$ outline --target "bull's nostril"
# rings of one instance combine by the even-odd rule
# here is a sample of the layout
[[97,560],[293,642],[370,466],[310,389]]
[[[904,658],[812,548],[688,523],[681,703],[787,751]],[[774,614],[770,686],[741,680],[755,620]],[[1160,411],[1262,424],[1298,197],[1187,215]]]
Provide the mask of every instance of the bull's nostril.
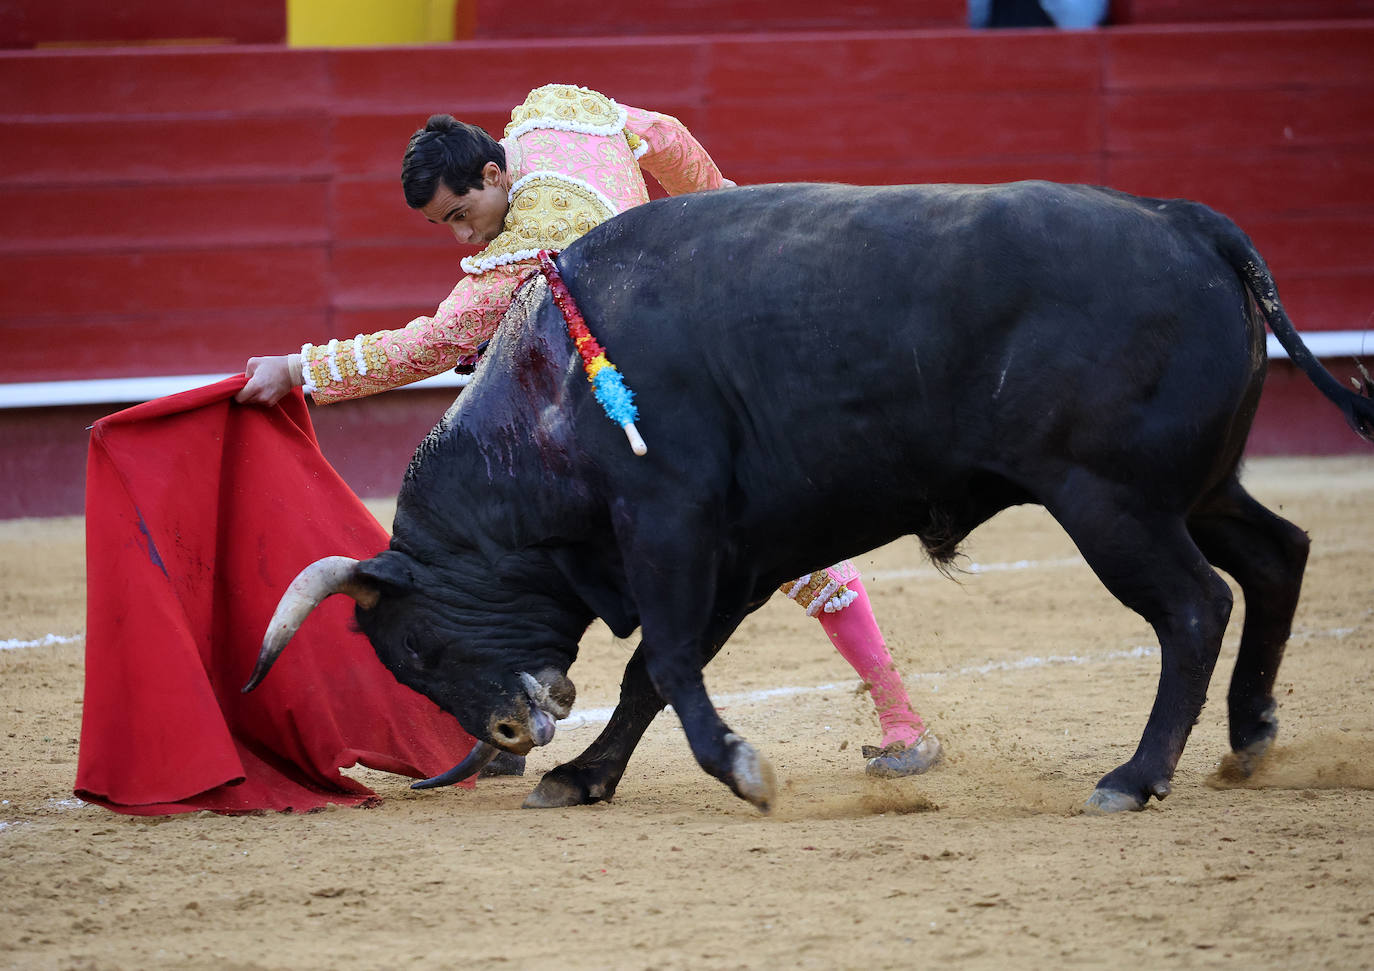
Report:
[[509,722],[505,722],[496,726],[496,733],[503,739],[507,741],[514,741],[518,739],[519,735],[516,726]]

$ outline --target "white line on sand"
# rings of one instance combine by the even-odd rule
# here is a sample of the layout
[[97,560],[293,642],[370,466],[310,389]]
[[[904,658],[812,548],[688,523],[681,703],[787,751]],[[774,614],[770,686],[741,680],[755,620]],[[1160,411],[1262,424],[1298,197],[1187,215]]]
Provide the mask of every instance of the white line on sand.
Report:
[[[961,572],[973,574],[1042,568],[1051,568],[1083,564],[1081,556],[1045,560],[1027,560],[982,564],[974,562],[963,568]],[[73,643],[84,640],[84,633],[69,636],[50,634],[34,640],[9,639],[0,641],[0,650],[15,649]],[[933,567],[926,566],[875,572],[865,574],[866,578],[874,580],[887,580],[940,575]]]
[[[995,661],[944,671],[907,674],[903,677],[909,682],[926,679],[938,680],[988,674],[997,671],[1015,671],[1044,666],[1109,662],[1153,657],[1159,653],[1156,646],[1141,645],[1133,648],[1083,656],[1071,655],[1032,656],[1008,661]],[[746,692],[713,695],[713,701],[719,707],[755,704],[779,698],[839,691],[853,692],[859,688],[859,681],[843,681],[811,686],[785,687]],[[574,713],[559,726],[568,730],[606,723],[612,712],[612,708],[596,708]]]
[[13,639],[0,641],[0,650],[16,649],[74,643],[84,641],[86,635],[80,634],[69,636],[48,634],[43,637],[35,640],[25,640]]
[[[965,566],[956,568],[953,572],[957,573],[978,574],[1033,569],[1057,568],[1086,565],[1081,555],[1043,560],[1022,560],[1011,562],[983,563],[972,562]],[[934,567],[926,566],[889,570],[864,571],[863,579],[875,581],[941,576]]]

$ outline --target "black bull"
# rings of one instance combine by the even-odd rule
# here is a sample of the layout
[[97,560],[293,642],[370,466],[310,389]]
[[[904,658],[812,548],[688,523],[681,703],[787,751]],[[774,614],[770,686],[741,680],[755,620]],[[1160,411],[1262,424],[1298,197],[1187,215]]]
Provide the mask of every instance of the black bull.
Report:
[[[612,219],[564,251],[558,264],[589,326],[636,392],[647,456],[637,458],[593,398],[559,312],[546,293],[531,312],[509,314],[471,384],[417,452],[401,490],[390,549],[363,563],[333,558],[306,569],[272,622],[252,683],[263,676],[305,614],[329,592],[357,598],[357,620],[394,676],[456,716],[486,754],[546,743],[574,700],[567,674],[586,626],[598,615],[621,637],[642,630],[613,716],[585,753],[545,774],[525,805],[562,806],[611,799],[637,741],[666,702],[674,707],[699,765],[764,811],[776,788],[769,763],[722,721],[706,693],[701,671],[741,621],[787,579],[911,534],[943,563],[974,528],[1007,506],[1039,502],[1062,524],[1106,588],[1154,627],[1162,649],[1158,692],[1135,755],[1101,779],[1088,805],[1111,812],[1163,798],[1205,697],[1233,601],[1216,568],[1233,576],[1247,601],[1243,633],[1228,695],[1230,742],[1243,767],[1255,764],[1278,731],[1272,689],[1295,611],[1309,543],[1304,532],[1260,505],[1239,484],[1238,467],[1266,373],[1265,325],[1364,437],[1372,435],[1374,407],[1317,365],[1288,322],[1262,259],[1236,225],[1196,202],[1142,199],[1094,187],[1028,183],[999,186],[762,186],[660,200]],[[474,771],[470,760],[442,781]]]

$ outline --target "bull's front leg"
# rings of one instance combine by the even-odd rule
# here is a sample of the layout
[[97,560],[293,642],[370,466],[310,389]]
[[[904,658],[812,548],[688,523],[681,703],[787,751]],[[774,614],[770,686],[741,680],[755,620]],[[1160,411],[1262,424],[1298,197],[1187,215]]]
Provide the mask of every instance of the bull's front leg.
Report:
[[[717,501],[696,505],[678,502],[652,502],[620,507],[616,521],[631,593],[638,607],[642,637],[640,647],[648,676],[659,698],[674,707],[694,756],[702,768],[761,811],[770,812],[775,800],[776,784],[772,766],[753,747],[729,728],[718,714],[707,693],[701,672],[749,611],[753,578],[720,576],[719,550],[729,546],[716,519],[720,505]],[[691,476],[684,470],[678,482]]]
[[[648,674],[642,644],[635,652],[626,668],[619,701],[603,731],[583,753],[547,772],[523,803],[524,808],[546,808],[567,807],[611,800],[626,769],[630,758],[646,730],[665,705]],[[768,805],[760,805],[759,798],[772,805],[772,783],[764,787],[759,780],[771,777],[771,769],[747,744],[730,735],[736,742],[735,755],[742,760],[741,770],[735,773],[753,795],[743,793],[737,785],[725,780],[740,795],[767,811]]]
[[524,808],[548,808],[573,806],[611,800],[633,752],[646,730],[665,704],[654,688],[646,670],[643,649],[636,649],[626,669],[619,701],[603,731],[583,753],[547,772],[523,803]]

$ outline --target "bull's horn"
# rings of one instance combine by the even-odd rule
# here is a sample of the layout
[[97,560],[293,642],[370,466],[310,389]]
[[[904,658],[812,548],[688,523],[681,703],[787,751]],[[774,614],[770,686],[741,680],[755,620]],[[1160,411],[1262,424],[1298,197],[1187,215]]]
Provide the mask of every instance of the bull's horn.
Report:
[[358,560],[343,556],[330,556],[317,561],[306,567],[292,582],[283,596],[269,624],[252,676],[242,690],[245,694],[254,689],[263,679],[308,615],[328,596],[338,593],[347,594],[365,608],[374,607],[378,599],[377,589],[358,576]]
[[478,740],[471,751],[459,764],[439,775],[428,779],[413,783],[410,788],[417,790],[447,786],[464,780],[477,772],[493,759],[500,750],[491,744]]

